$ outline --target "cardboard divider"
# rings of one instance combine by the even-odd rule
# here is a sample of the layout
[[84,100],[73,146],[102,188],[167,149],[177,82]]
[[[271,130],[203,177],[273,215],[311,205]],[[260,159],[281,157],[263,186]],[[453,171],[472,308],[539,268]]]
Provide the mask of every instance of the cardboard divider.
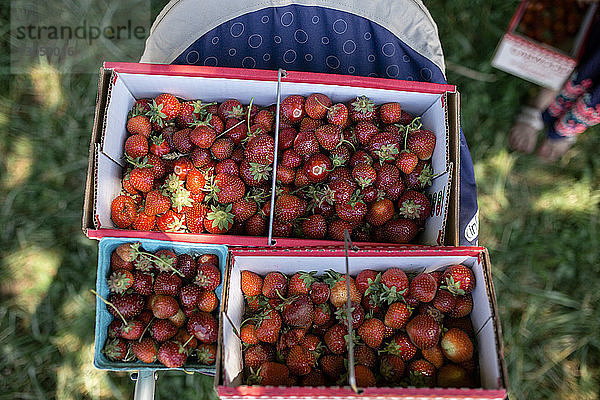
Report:
[[[99,241],[98,262],[98,268],[96,282],[96,292],[107,300],[110,292],[107,281],[110,270],[111,258],[112,253],[120,244],[140,242],[143,250],[150,252],[166,249],[174,251],[177,255],[186,253],[195,256],[205,254],[214,254],[218,256],[221,273],[221,284],[214,290],[220,303],[219,310],[222,305],[222,297],[227,257],[227,247],[223,245],[187,244],[165,241],[145,239],[114,237],[104,237]],[[209,366],[198,364],[187,364],[181,368],[168,368],[158,362],[148,364],[137,361],[133,362],[112,362],[101,352],[107,339],[107,328],[114,318],[112,314],[108,311],[108,307],[100,298],[96,298],[96,310],[94,356],[94,366],[99,369],[115,371],[150,370],[184,370],[190,372],[196,372],[207,375],[215,375],[217,365]]]
[[[477,338],[477,352],[480,371],[481,388],[473,389],[366,388],[360,397],[365,398],[394,397],[439,398],[449,395],[455,398],[472,398],[503,399],[506,395],[506,373],[502,350],[501,334],[490,273],[489,258],[485,249],[480,247],[432,248],[415,248],[411,249],[376,247],[367,247],[349,252],[349,268],[351,276],[355,276],[363,269],[385,270],[396,266],[407,272],[428,272],[444,269],[451,264],[462,264],[472,268],[476,278],[476,287],[472,294],[474,304],[471,319]],[[302,271],[317,271],[317,275],[321,275],[327,270],[334,270],[341,273],[345,273],[345,250],[339,247],[326,249],[231,249],[227,273],[227,285],[225,289],[222,310],[228,314],[238,331],[244,314],[244,298],[241,289],[241,270],[249,270],[261,275],[276,270],[287,275]],[[325,387],[315,388],[246,386],[241,383],[243,368],[242,343],[233,333],[229,321],[222,324],[220,351],[221,362],[215,381],[220,398],[255,397],[268,398],[297,396],[304,399],[313,396],[340,397],[358,397],[349,387]]]
[[[253,99],[255,105],[265,106],[276,103],[277,75],[275,71],[252,71],[223,68],[155,65],[128,63],[108,63],[101,72],[92,146],[99,149],[98,153],[91,154],[82,228],[88,237],[97,238],[111,235],[165,239],[163,232],[143,232],[116,228],[110,217],[111,200],[119,194],[114,182],[122,178],[118,168],[104,168],[100,163],[106,164],[103,156],[123,166],[123,145],[127,135],[126,126],[127,114],[136,99],[152,97],[167,92],[183,98],[222,101],[229,98],[236,98],[246,105]],[[440,174],[428,192],[435,199],[434,214],[427,222],[425,229],[418,238],[418,243],[428,245],[458,245],[457,225],[458,219],[448,214],[458,211],[458,174],[452,172],[459,163],[457,113],[447,111],[456,105],[457,94],[455,86],[408,82],[394,80],[355,77],[346,85],[347,78],[334,75],[291,72],[281,80],[281,98],[291,94],[306,95],[319,92],[326,94],[335,102],[345,102],[361,95],[369,96],[376,104],[397,100],[408,113],[421,116],[424,127],[435,132],[437,141],[433,159],[434,174]],[[237,246],[242,245],[261,246],[267,244],[267,237],[248,237],[244,240],[228,235],[220,235],[220,243]],[[324,245],[334,241],[306,241],[301,238],[275,238],[276,245]],[[176,234],[166,236],[175,240],[179,236],[190,242],[215,242],[212,234]]]

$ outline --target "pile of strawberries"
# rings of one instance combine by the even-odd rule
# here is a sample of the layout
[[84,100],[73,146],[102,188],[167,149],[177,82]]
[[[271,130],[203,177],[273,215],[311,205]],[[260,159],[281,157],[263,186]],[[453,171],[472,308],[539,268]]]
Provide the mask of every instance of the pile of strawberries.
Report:
[[[347,288],[346,276],[331,270],[319,277],[313,272],[298,272],[289,277],[279,272],[270,272],[264,277],[248,270],[241,271],[241,288],[246,300],[246,314],[239,333],[243,346],[244,383],[251,385],[313,386],[348,385],[348,344],[351,339],[354,344],[355,376],[359,387],[383,386],[387,387],[408,386],[431,387],[474,387],[479,384],[478,367],[475,357],[475,336],[469,316],[473,303],[471,293],[475,286],[475,279],[471,269],[462,265],[452,265],[443,270],[409,276],[399,268],[390,268],[382,272],[366,269],[349,279],[349,292]],[[347,299],[351,300],[352,335],[348,334]]]
[[152,253],[143,251],[139,243],[128,243],[118,246],[111,256],[111,268],[107,278],[110,294],[107,299],[100,297],[107,305],[107,309],[114,317],[108,328],[108,338],[102,351],[110,361],[140,361],[144,363],[153,363],[157,361],[170,368],[181,367],[185,364],[210,365],[215,363],[218,328],[218,310],[219,302],[214,290],[221,284],[221,275],[216,254],[206,254],[195,257],[188,254],[176,255],[172,250],[162,250]]
[[[435,134],[421,127],[420,119],[408,114],[395,102],[378,105],[363,95],[345,103],[333,103],[327,95],[315,93],[308,96],[290,95],[281,101],[276,194],[273,231],[274,236],[342,240],[344,230],[350,230],[353,240],[402,243],[413,240],[431,212],[431,204],[424,192],[433,179],[431,160],[436,141]],[[268,231],[275,142],[275,106],[261,107],[231,99],[219,104],[180,100],[169,94],[160,94],[155,99],[138,99],[129,115],[124,151],[127,165],[122,182],[122,192],[112,201],[111,214],[116,227],[159,231],[265,236]]]

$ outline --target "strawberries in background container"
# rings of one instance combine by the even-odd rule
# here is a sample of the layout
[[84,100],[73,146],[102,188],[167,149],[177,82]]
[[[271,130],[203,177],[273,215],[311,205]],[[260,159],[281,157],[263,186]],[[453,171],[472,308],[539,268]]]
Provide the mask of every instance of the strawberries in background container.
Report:
[[[355,371],[358,385],[364,390],[359,396],[364,398],[410,396],[418,398],[436,398],[440,397],[502,399],[506,396],[506,372],[503,358],[501,333],[487,252],[484,248],[459,248],[399,249],[363,248],[350,254],[350,293],[346,289],[344,251],[332,249],[272,249],[232,250],[223,302],[224,322],[222,326],[221,360],[216,383],[220,398],[233,398],[250,392],[262,398],[295,396],[310,397],[348,397],[357,395],[349,388],[346,368],[348,349],[345,337],[348,333],[344,309],[348,296],[355,303],[352,315],[354,334],[360,338],[354,349]],[[315,281],[326,283],[313,287]],[[302,274],[298,271],[316,271]]]
[[[266,245],[271,206],[271,179],[278,179],[272,231],[278,245],[318,245],[338,242],[344,229],[352,230],[354,241],[432,244],[456,244],[458,203],[458,96],[454,86],[295,72],[289,72],[281,84],[282,97],[278,155],[274,154],[274,110],[277,77],[275,71],[252,71],[232,69],[119,63],[106,65],[101,72],[100,93],[92,142],[83,226],[89,237],[118,236],[156,238],[236,245]],[[276,171],[272,162],[279,157]]]

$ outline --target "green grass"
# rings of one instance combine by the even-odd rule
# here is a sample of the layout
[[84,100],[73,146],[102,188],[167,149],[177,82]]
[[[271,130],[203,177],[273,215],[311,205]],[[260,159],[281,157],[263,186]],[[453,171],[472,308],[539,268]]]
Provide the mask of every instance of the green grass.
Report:
[[[490,249],[503,330],[512,399],[598,399],[600,368],[600,264],[600,165],[595,151],[600,145],[600,128],[590,129],[563,160],[548,167],[531,158],[506,151],[506,134],[522,100],[535,86],[491,68],[489,61],[518,1],[452,1],[426,2],[436,20],[449,65],[448,80],[457,85],[462,94],[462,125],[471,148],[479,190],[481,226],[480,243]],[[58,74],[44,66],[32,65],[34,73],[7,75],[9,46],[2,41],[0,87],[0,266],[0,399],[58,398],[131,399],[134,385],[125,374],[99,372],[92,367],[94,300],[87,290],[94,286],[98,244],[83,237],[80,226],[87,157],[97,82],[96,74]],[[157,387],[157,398],[202,398],[212,395],[210,379],[178,373],[161,374]],[[7,5],[0,8],[0,32],[7,33],[9,16]],[[159,2],[153,3],[153,17],[161,9]],[[91,60],[98,66],[102,60]]]

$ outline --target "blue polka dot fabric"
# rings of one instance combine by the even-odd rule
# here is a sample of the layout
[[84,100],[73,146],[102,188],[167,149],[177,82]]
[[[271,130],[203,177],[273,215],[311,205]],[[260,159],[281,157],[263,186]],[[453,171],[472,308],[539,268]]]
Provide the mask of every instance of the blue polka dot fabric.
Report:
[[290,5],[276,8],[268,8],[240,16],[220,25],[199,38],[180,55],[173,63],[180,64],[267,69],[282,69],[389,78],[430,82],[443,82],[444,78],[442,71],[430,61],[413,50],[385,28],[365,18],[345,12],[319,7]]
[[[365,18],[345,12],[322,7],[290,5],[279,7],[272,7],[239,16],[216,27],[199,38],[174,60],[173,64],[214,66],[240,68],[253,68],[275,70],[279,68],[290,70],[377,77],[447,84],[443,73],[433,62],[416,52],[385,28]],[[466,141],[461,130],[460,137],[460,178],[459,245],[475,245],[478,238],[477,195],[473,165]]]

